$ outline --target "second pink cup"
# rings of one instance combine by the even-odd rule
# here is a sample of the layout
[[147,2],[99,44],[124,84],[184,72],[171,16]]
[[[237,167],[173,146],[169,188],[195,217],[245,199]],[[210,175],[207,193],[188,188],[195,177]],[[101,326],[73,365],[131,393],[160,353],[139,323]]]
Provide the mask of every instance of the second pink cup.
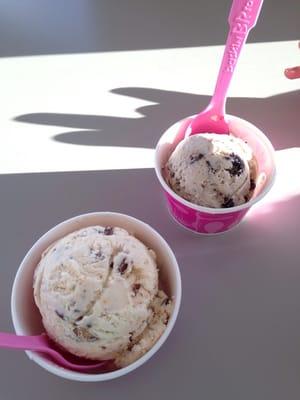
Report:
[[240,138],[248,143],[252,150],[256,158],[258,165],[258,174],[256,184],[256,188],[252,198],[244,204],[230,208],[213,208],[203,207],[192,203],[178,196],[168,185],[163,176],[163,168],[177,145],[183,139],[186,128],[192,117],[187,118],[171,126],[161,137],[156,147],[155,156],[155,168],[157,176],[164,191],[170,213],[179,224],[195,232],[202,234],[214,234],[224,232],[236,226],[243,218],[252,206],[263,198],[271,188],[274,182],[276,172],[275,163],[275,152],[273,146],[263,132],[252,124],[244,120],[237,117],[228,115],[229,129],[232,135]]

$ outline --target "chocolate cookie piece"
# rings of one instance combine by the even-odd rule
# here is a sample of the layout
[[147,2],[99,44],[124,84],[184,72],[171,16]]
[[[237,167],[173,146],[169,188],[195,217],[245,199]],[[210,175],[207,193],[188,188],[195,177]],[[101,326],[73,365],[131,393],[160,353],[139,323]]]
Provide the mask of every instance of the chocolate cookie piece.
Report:
[[190,158],[190,164],[192,164],[202,159],[203,158],[203,154],[199,153],[200,154],[191,155]]
[[104,230],[104,235],[112,235],[113,233],[113,227],[109,226],[106,226]]
[[232,164],[232,167],[228,169],[226,169],[230,174],[232,176],[238,176],[244,171],[245,167],[245,165],[243,161],[237,154],[233,153],[231,153],[226,159],[230,160]]
[[223,205],[222,203],[222,208],[230,208],[235,206],[234,202],[232,198],[225,197],[224,200]]
[[118,270],[122,276],[124,274],[128,267],[128,261],[127,263],[126,258],[123,258],[119,266],[118,265]]

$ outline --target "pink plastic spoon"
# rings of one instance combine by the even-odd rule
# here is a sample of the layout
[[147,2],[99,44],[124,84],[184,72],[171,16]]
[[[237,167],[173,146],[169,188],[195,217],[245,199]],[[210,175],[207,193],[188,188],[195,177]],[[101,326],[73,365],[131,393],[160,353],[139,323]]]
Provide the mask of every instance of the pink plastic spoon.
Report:
[[80,372],[86,372],[103,368],[104,371],[107,371],[107,369],[112,367],[113,361],[109,360],[104,361],[95,363],[85,363],[85,360],[79,358],[71,355],[68,356],[74,359],[78,358],[79,362],[77,363],[72,362],[66,359],[62,353],[55,349],[53,344],[45,333],[35,336],[19,336],[14,334],[8,333],[0,333],[0,347],[5,348],[28,350],[31,350],[46,353],[51,356],[54,361],[61,366],[65,368],[74,370]]
[[228,124],[226,120],[225,107],[228,89],[241,51],[249,32],[255,25],[259,15],[263,0],[233,0],[228,20],[230,28],[217,81],[212,98],[207,108],[191,120],[185,132],[185,137],[198,133],[209,132],[224,134],[229,132]]

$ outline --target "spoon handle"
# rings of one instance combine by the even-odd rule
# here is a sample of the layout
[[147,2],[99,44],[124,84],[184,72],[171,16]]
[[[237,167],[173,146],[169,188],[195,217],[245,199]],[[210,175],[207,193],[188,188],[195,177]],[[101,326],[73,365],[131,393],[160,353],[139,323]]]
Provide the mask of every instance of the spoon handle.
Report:
[[43,335],[33,336],[21,336],[14,334],[0,332],[0,348],[10,348],[26,350],[40,350],[44,347],[42,341],[43,341],[42,336]]
[[228,89],[241,51],[246,40],[249,32],[255,25],[259,15],[263,1],[264,0],[233,0],[228,20],[230,27],[227,40],[219,73],[213,96],[210,103],[209,107],[216,115],[224,117],[225,113],[225,106]]

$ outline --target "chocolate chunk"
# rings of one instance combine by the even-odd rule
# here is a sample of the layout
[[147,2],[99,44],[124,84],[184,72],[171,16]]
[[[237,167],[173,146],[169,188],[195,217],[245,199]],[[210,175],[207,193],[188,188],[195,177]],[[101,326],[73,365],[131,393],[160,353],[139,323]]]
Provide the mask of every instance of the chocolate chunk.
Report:
[[255,190],[256,186],[256,184],[254,180],[255,179],[250,179],[250,191],[251,191]]
[[57,310],[55,310],[56,315],[63,320],[64,320],[64,314],[60,312]]
[[171,179],[172,178],[176,177],[175,176],[175,173],[174,172],[170,172]]
[[199,153],[200,154],[192,155],[190,157],[190,164],[192,164],[202,159],[203,158],[203,154]]
[[104,254],[100,251],[102,250],[97,251],[95,254],[94,252],[95,257],[99,259],[100,260],[104,260],[105,258]]
[[83,318],[83,316],[80,316],[74,321],[78,322],[82,320]]
[[113,265],[114,265],[113,261],[111,261],[109,266],[111,270],[112,268],[113,270]]
[[166,298],[162,301],[161,305],[168,305],[170,303],[170,299],[168,297]]
[[244,170],[245,166],[243,161],[237,154],[233,153],[232,153],[225,159],[230,159],[231,163],[232,163],[232,167],[228,169],[226,169],[230,174],[232,176],[239,176]]
[[112,235],[113,233],[113,227],[108,226],[106,227],[105,228],[103,233],[105,234],[103,235]]
[[169,316],[167,316],[164,322],[165,325],[167,325],[169,321]]
[[129,332],[129,342],[127,348],[128,351],[131,351],[134,345],[133,340],[133,332]]
[[106,346],[101,346],[101,347],[104,351],[106,348]]
[[212,166],[210,162],[207,160],[206,159],[206,163],[209,169],[212,173],[215,173],[216,171]]
[[136,295],[139,290],[141,286],[142,285],[138,283],[134,283],[136,284],[133,284],[132,289],[135,295]]
[[92,326],[92,324],[91,323],[87,323],[86,326],[87,328],[91,328]]
[[222,208],[228,208],[233,207],[235,206],[234,202],[232,198],[225,197],[224,200],[223,205],[222,203]]
[[118,267],[118,271],[119,271],[121,275],[124,274],[128,267],[128,263],[126,262],[126,258],[123,258],[123,259]]

